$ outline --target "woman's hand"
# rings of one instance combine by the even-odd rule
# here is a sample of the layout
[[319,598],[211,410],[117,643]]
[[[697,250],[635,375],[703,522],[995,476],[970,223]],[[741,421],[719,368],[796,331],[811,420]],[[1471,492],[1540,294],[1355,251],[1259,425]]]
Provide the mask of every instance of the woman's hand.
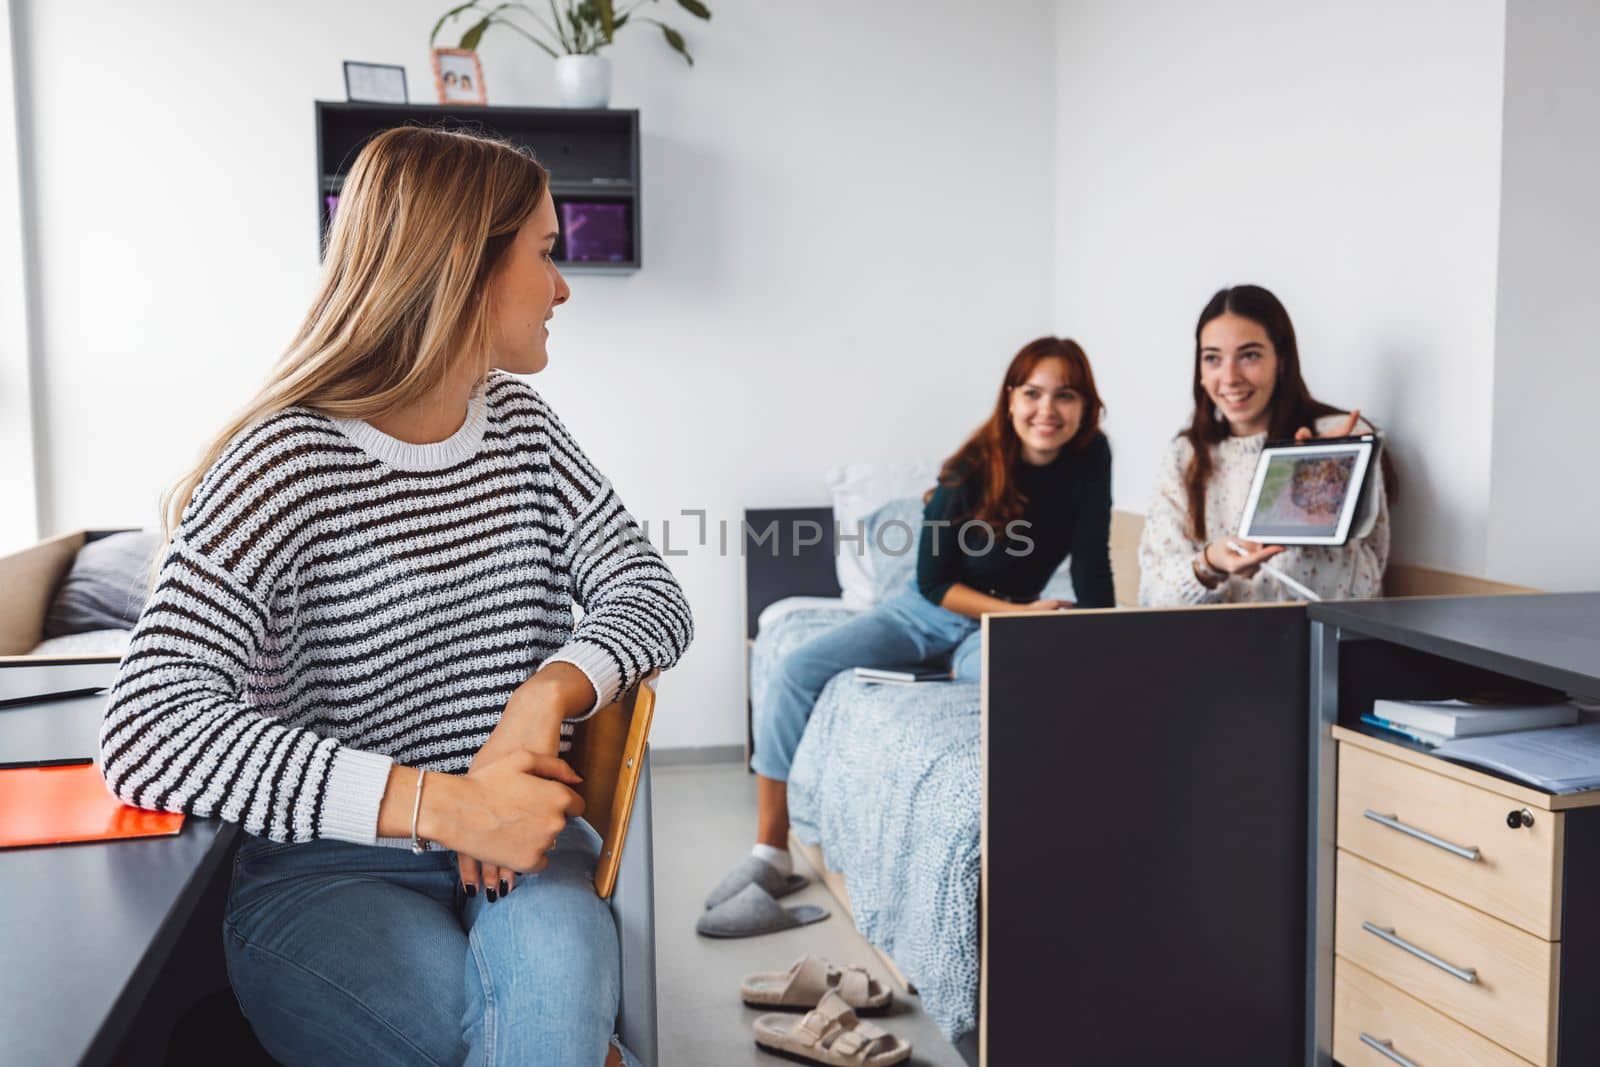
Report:
[[[571,788],[582,781],[568,764],[556,757],[522,750],[472,768],[465,776],[436,775],[425,782],[424,811],[428,818],[421,833],[462,857],[480,857],[486,868],[507,877],[513,871],[538,872],[547,864],[546,855],[570,818],[583,814],[584,800]],[[469,860],[476,869],[479,860]]]
[[1057,611],[1070,609],[1075,607],[1075,602],[1061,599],[1040,599],[1027,604],[1017,605],[1015,611]]
[[1301,442],[1311,440],[1320,436],[1334,438],[1351,436],[1355,434],[1360,422],[1360,413],[1358,409],[1350,412],[1347,424],[1337,432],[1324,435],[1315,434],[1311,427],[1302,427],[1295,432],[1294,441]]
[[1201,552],[1204,562],[1215,571],[1247,579],[1254,576],[1265,561],[1285,551],[1285,545],[1265,545],[1240,538],[1226,538],[1208,543]]
[[[540,670],[513,693],[496,727],[475,756],[469,768],[469,773],[523,751],[555,758],[560,750],[560,728],[564,719],[587,712],[595,698],[593,685],[582,671],[565,662],[556,662]],[[469,853],[457,856],[462,885],[471,889],[481,887],[495,900],[515,885],[516,868],[503,869]],[[565,769],[566,763],[556,760]]]

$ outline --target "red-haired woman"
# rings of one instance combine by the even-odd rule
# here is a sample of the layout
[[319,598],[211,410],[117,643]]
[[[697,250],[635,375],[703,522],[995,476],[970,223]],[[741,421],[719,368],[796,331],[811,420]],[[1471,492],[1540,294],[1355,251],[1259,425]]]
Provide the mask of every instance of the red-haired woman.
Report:
[[1114,602],[1108,547],[1111,498],[1111,452],[1099,425],[1103,408],[1085,352],[1072,340],[1044,337],[1025,345],[1007,368],[991,417],[944,463],[937,487],[925,505],[914,583],[895,597],[801,646],[784,659],[754,710],[754,768],[758,776],[758,845],[709,895],[700,931],[725,936],[764,932],[761,916],[779,916],[768,899],[799,889],[805,881],[790,872],[786,783],[790,765],[818,695],[833,675],[857,666],[898,667],[949,661],[956,681],[980,679],[980,618],[984,614],[1065,608],[1072,603],[1038,599],[1052,574],[1068,556],[1077,605],[1109,608]]

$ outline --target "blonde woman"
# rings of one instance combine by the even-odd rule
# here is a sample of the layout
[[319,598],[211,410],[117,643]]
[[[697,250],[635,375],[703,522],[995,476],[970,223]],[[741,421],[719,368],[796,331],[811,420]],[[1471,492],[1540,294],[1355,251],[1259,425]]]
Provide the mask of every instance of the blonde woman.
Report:
[[223,818],[243,826],[223,938],[231,980],[245,1014],[268,1051],[284,1064],[531,1063],[592,1066],[626,1059],[611,1042],[619,992],[617,932],[590,884],[596,842],[559,751],[565,722],[585,717],[650,670],[672,666],[692,639],[691,614],[680,587],[611,489],[536,391],[504,373],[532,374],[546,366],[547,321],[570,292],[550,256],[558,228],[545,170],[511,145],[461,134],[407,127],[380,134],[360,154],[344,187],[319,292],[300,332],[261,390],[165,501],[169,549],[118,676],[100,738],[103,770],[112,789],[129,804]]

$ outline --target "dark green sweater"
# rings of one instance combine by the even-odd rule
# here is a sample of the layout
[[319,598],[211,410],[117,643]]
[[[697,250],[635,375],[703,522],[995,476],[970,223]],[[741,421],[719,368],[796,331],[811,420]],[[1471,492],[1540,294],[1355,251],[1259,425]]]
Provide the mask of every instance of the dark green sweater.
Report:
[[[1018,458],[1013,473],[1025,501],[1023,519],[1027,527],[999,527],[992,540],[976,525],[961,538],[961,525],[969,519],[978,496],[973,478],[954,486],[940,485],[925,507],[917,564],[917,585],[925,598],[938,606],[952,585],[958,583],[1018,604],[1035,600],[1067,555],[1077,604],[1082,607],[1114,607],[1114,593],[1108,551],[1111,501],[1111,453],[1107,439],[1099,434],[1082,449],[1063,450],[1051,463],[1037,467]],[[1007,537],[1007,528],[1014,529],[1019,536]],[[949,526],[931,525],[944,520]]]

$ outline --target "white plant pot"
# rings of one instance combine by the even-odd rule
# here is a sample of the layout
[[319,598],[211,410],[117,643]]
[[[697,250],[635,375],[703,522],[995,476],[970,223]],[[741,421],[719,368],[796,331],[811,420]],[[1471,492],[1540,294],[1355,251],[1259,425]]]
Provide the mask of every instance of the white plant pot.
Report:
[[576,108],[603,108],[608,105],[611,87],[611,66],[608,58],[597,55],[565,55],[555,59],[555,67],[558,95],[561,106]]

